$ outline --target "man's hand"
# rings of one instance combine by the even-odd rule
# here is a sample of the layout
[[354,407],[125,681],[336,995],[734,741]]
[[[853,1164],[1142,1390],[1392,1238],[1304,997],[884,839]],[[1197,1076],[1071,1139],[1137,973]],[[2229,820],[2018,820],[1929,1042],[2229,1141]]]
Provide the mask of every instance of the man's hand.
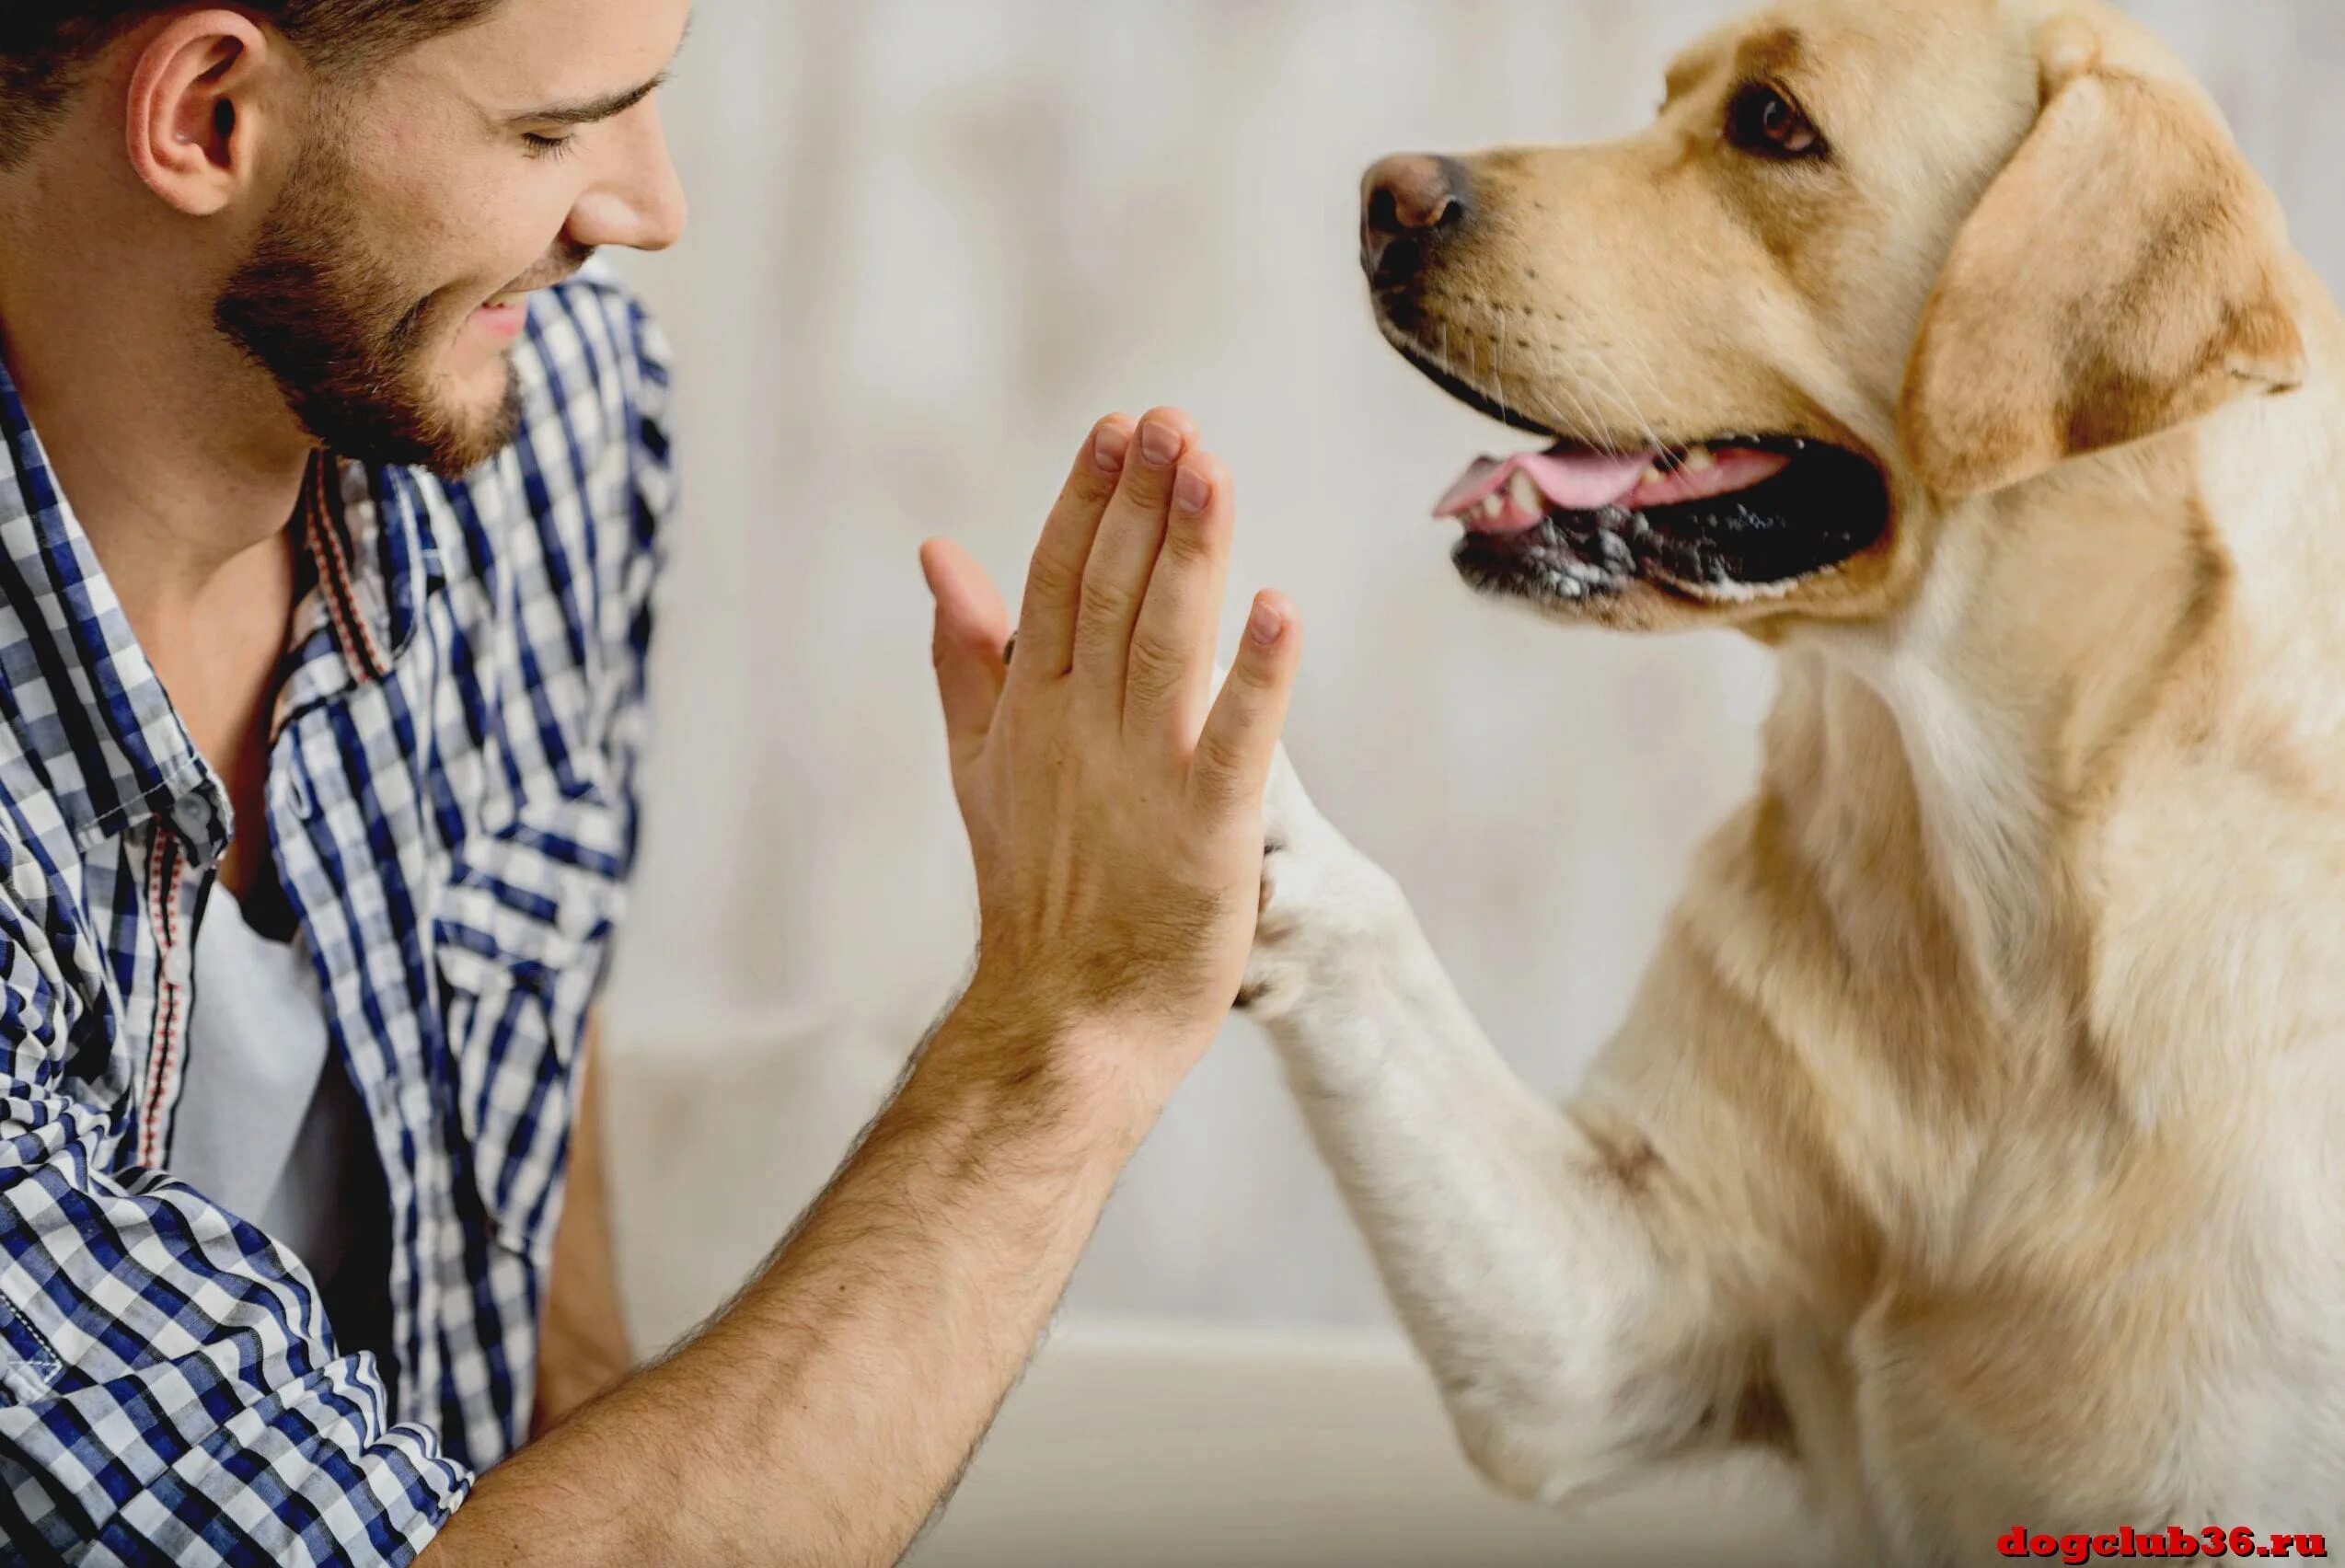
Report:
[[1218,702],[1211,657],[1232,526],[1229,480],[1177,413],[1101,425],[1052,514],[1035,560],[1013,668],[1002,657],[1011,628],[1001,601],[965,553],[941,543],[923,552],[938,604],[937,660],[959,796],[976,855],[983,924],[978,977],[842,1170],[757,1280],[693,1339],[585,1406],[483,1479],[422,1561],[426,1566],[758,1563],[864,1568],[896,1562],[962,1470],[1041,1332],[1126,1162],[1235,998],[1253,935],[1262,871],[1263,795],[1296,667],[1300,640],[1286,601],[1265,594]]
[[1073,1041],[1161,1041],[1156,1060],[1115,1065],[1161,1070],[1165,1090],[1194,1065],[1237,996],[1253,931],[1261,880],[1262,799],[1300,654],[1294,610],[1275,593],[1259,596],[1230,677],[1215,700],[1214,653],[1232,531],[1232,491],[1225,467],[1201,448],[1184,414],[1158,409],[1138,424],[1112,418],[1094,429],[1049,519],[1031,568],[1013,661],[1004,662],[1011,629],[1000,597],[967,554],[943,540],[929,544],[922,559],[937,605],[935,655],[957,791],[976,866],[982,927],[978,972],[964,1008]]

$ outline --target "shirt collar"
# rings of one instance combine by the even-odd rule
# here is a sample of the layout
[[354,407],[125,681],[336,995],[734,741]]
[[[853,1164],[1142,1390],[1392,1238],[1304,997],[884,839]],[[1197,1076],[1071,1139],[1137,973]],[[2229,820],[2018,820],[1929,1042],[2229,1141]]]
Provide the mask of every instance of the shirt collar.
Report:
[[[416,470],[323,458],[309,472],[301,527],[316,589],[296,610],[292,645],[296,658],[281,694],[279,721],[306,703],[381,679],[403,654],[423,624],[425,605],[445,586],[445,573],[433,532],[432,485]],[[337,657],[330,661],[301,656],[320,637],[330,641]]]

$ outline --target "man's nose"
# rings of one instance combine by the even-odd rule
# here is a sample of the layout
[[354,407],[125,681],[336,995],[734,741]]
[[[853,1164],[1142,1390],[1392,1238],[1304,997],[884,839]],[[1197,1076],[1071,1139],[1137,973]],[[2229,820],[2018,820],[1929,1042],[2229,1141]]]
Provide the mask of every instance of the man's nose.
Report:
[[667,148],[656,105],[648,101],[630,112],[626,121],[630,135],[619,151],[622,161],[616,171],[582,195],[571,214],[570,238],[587,247],[615,246],[650,251],[664,250],[680,237],[688,216],[686,199]]
[[1467,173],[1455,160],[1419,154],[1390,156],[1369,168],[1362,185],[1361,264],[1372,285],[1379,290],[1395,289],[1415,280],[1439,247],[1454,238],[1469,225],[1473,214]]

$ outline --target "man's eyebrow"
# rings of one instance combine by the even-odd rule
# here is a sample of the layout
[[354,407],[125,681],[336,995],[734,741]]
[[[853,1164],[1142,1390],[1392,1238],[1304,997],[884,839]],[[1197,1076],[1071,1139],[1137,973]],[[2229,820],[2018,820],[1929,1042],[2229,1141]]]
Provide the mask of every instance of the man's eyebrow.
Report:
[[613,119],[628,111],[657,91],[668,80],[669,73],[665,71],[641,86],[592,99],[550,105],[508,116],[508,125],[554,125],[584,126]]

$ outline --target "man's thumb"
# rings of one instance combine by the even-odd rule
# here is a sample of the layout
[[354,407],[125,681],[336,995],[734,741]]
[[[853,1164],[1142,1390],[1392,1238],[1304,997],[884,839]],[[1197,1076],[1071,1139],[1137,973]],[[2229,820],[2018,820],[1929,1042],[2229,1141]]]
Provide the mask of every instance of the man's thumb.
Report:
[[930,541],[921,551],[922,569],[936,605],[932,655],[949,737],[956,762],[985,739],[1002,690],[1006,673],[1002,651],[1011,634],[1006,605],[980,566],[955,544],[941,539]]

